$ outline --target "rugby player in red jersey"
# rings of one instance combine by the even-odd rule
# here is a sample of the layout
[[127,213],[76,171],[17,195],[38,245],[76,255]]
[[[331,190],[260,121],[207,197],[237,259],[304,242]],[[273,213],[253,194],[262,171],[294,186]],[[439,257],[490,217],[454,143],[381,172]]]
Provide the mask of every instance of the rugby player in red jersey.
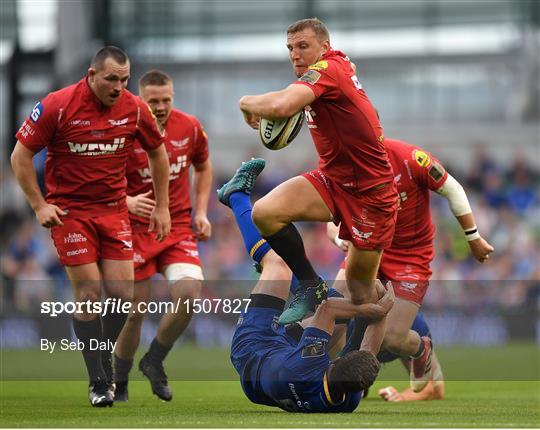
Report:
[[[212,168],[209,156],[207,135],[197,119],[173,107],[173,80],[166,74],[156,69],[143,74],[139,82],[139,95],[148,104],[166,132],[165,145],[170,163],[169,194],[172,229],[168,237],[161,242],[148,232],[149,217],[155,205],[147,156],[140,144],[135,142],[128,161],[127,176],[127,201],[133,233],[135,273],[135,285],[132,299],[137,312],[139,303],[150,300],[150,277],[158,272],[162,273],[169,283],[172,301],[181,304],[179,308],[163,316],[149,350],[139,364],[139,368],[151,382],[152,390],[161,400],[169,401],[173,398],[163,367],[163,361],[174,343],[184,331],[191,318],[184,301],[200,298],[203,276],[197,248],[197,240],[207,241],[211,234],[211,225],[207,217],[207,209],[212,177]],[[115,353],[115,401],[128,401],[127,383],[128,377],[139,342],[144,313],[135,312],[130,314],[120,335]],[[193,165],[194,210],[193,219],[191,213],[189,168]]]
[[[86,76],[77,83],[50,94],[37,104],[16,135],[18,140],[11,157],[14,173],[41,225],[51,229],[51,234],[61,262],[65,268],[72,285],[76,302],[91,303],[101,301],[101,280],[107,297],[129,300],[130,286],[134,278],[133,263],[132,235],[126,203],[126,159],[136,138],[148,155],[156,198],[156,204],[150,216],[149,230],[159,240],[164,240],[170,229],[168,185],[169,165],[159,125],[149,108],[141,99],[126,90],[130,72],[130,60],[120,48],[109,46],[101,49],[94,56]],[[73,318],[74,333],[84,345],[82,352],[90,378],[89,399],[93,406],[111,406],[113,402],[110,355],[127,315],[122,312],[103,312],[103,317],[92,312],[96,307],[85,305]],[[40,191],[32,161],[33,155],[47,147],[46,176],[46,198]],[[107,344],[106,350],[92,349],[90,345],[103,340]]]
[[[424,369],[431,359],[428,353],[431,347],[425,347],[422,356],[414,357],[421,343],[432,344],[428,336],[420,338],[416,331],[410,330],[428,288],[431,275],[430,265],[434,255],[433,242],[435,231],[430,212],[430,190],[444,196],[448,201],[451,210],[463,229],[473,257],[482,264],[494,249],[478,232],[472,211],[463,187],[447,172],[439,160],[418,147],[399,140],[385,138],[385,146],[394,171],[394,179],[399,195],[398,214],[395,232],[391,247],[386,249],[381,260],[378,277],[384,281],[392,281],[396,296],[395,305],[388,315],[385,336],[382,349],[405,359],[406,364],[410,370],[411,388],[416,392],[423,390],[433,373],[424,374]],[[337,226],[328,223],[328,235],[342,250],[347,251],[348,246],[339,239]],[[343,284],[346,266],[344,262],[336,278],[335,288],[346,295],[347,290]],[[390,391],[386,389],[381,390],[381,396],[390,399],[415,400],[419,398],[408,392],[402,397],[389,394],[393,387],[389,387]],[[440,396],[442,371],[429,389],[440,390],[433,395]]]
[[342,53],[331,48],[327,29],[317,18],[300,20],[288,27],[287,34],[287,45],[294,72],[299,79],[285,89],[260,95],[241,97],[240,108],[246,121],[252,128],[257,128],[261,117],[272,119],[286,118],[303,109],[319,156],[319,169],[286,181],[257,202],[253,209],[253,219],[262,235],[276,252],[288,265],[302,284],[289,308],[281,315],[280,324],[291,323],[302,319],[306,313],[325,298],[328,287],[315,271],[306,256],[302,240],[292,221],[335,221],[341,223],[340,237],[353,243],[347,263],[346,276],[353,303],[373,302],[377,299],[374,284],[382,251],[391,244],[397,211],[397,196],[392,169],[385,151],[383,132],[375,110],[362,88],[348,58]]

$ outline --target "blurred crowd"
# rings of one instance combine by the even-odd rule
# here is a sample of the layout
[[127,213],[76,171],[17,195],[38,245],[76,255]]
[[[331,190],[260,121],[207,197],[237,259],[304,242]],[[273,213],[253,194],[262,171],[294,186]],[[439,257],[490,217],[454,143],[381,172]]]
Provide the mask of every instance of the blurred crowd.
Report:
[[[480,232],[496,248],[487,264],[480,265],[470,257],[464,235],[449,209],[445,199],[432,194],[432,215],[436,230],[436,256],[432,265],[433,281],[425,301],[426,307],[436,309],[451,306],[463,306],[472,310],[489,307],[510,308],[526,305],[539,306],[540,258],[540,173],[523,157],[517,156],[503,164],[495,160],[485,146],[479,145],[468,170],[445,161],[446,168],[464,186],[472,206]],[[1,281],[3,310],[31,310],[45,300],[71,300],[71,290],[63,269],[59,263],[48,231],[38,225],[9,168],[3,168],[0,180],[1,207],[0,212]],[[199,245],[206,279],[211,280],[243,280],[256,279],[256,274],[245,250],[231,211],[219,203],[213,194],[209,207],[209,217],[214,228],[211,241]],[[326,237],[326,225],[305,223],[300,226],[307,252],[317,269],[328,279],[333,279],[344,256]],[[313,167],[311,160],[294,166],[269,165],[258,180],[253,196],[253,202],[283,181]],[[233,172],[216,169],[214,175],[215,189],[229,178]],[[216,291],[208,291],[207,295],[212,296]]]

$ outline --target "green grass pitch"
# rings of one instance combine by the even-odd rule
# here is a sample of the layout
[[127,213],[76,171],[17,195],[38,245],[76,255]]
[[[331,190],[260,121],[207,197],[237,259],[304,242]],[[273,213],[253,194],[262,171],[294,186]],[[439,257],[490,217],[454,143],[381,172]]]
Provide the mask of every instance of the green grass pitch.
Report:
[[[76,353],[56,353],[47,357],[46,353],[38,351],[2,351],[1,361],[2,379],[0,386],[0,410],[2,427],[287,427],[337,428],[348,427],[540,427],[540,393],[538,347],[528,344],[505,347],[477,348],[438,348],[438,354],[447,374],[446,400],[440,401],[393,404],[384,402],[375,395],[377,389],[390,383],[400,389],[408,384],[398,363],[386,366],[368,398],[363,400],[354,414],[290,414],[277,409],[251,404],[244,396],[228,359],[228,350],[202,350],[186,346],[173,350],[166,363],[174,394],[173,402],[162,402],[152,395],[147,381],[141,379],[137,371],[133,371],[134,380],[130,382],[130,402],[103,409],[91,408],[86,397],[82,358]],[[510,364],[517,369],[506,378]],[[482,381],[474,375],[491,379]]]

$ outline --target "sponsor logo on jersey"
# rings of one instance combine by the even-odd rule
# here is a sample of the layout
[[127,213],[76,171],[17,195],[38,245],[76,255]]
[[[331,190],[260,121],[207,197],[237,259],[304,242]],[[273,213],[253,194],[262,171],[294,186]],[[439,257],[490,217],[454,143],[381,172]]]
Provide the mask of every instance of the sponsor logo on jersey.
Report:
[[87,240],[87,238],[83,235],[79,233],[68,233],[68,236],[64,237],[64,243],[75,243],[86,242]]
[[325,344],[321,342],[317,342],[306,346],[302,349],[301,356],[301,358],[318,357],[323,356],[325,352]]
[[123,148],[125,143],[125,138],[115,138],[113,143],[81,143],[68,142],[68,145],[72,153],[75,153],[88,156],[94,156],[114,153],[118,150]]
[[406,201],[408,198],[407,193],[405,192],[400,192],[402,193],[398,193],[398,208],[396,209],[401,210],[402,208],[401,203]]
[[416,161],[420,167],[426,167],[430,164],[431,160],[429,156],[423,151],[419,150],[414,150],[413,153],[413,157]]
[[319,71],[322,70],[326,70],[328,67],[328,62],[324,60],[322,60],[310,66],[309,67],[310,70],[315,70]]
[[196,244],[195,240],[183,240],[179,242],[178,241],[177,246],[183,247],[188,246],[192,247],[197,245]]
[[115,120],[109,119],[108,121],[111,125],[116,126],[122,126],[128,123],[128,119],[127,117],[119,120]]
[[414,283],[402,281],[400,283],[401,287],[402,287],[407,290],[410,291],[414,290],[416,288],[418,284],[416,283]]
[[177,157],[177,161],[175,163],[171,163],[170,166],[170,174],[173,175],[178,175],[182,169],[183,168],[187,167],[187,155],[182,155]]
[[32,125],[32,124],[27,121],[24,121],[24,122],[21,127],[20,126],[19,132],[24,138],[28,138],[29,135],[32,136],[35,134],[35,131]]
[[394,177],[394,181],[396,184],[400,182],[402,175],[401,173],[399,174]]
[[373,232],[363,232],[357,229],[356,227],[352,226],[353,234],[354,237],[359,240],[366,242],[368,242],[369,238],[372,236]]
[[88,249],[86,248],[82,248],[80,249],[75,250],[71,251],[67,251],[66,253],[66,256],[71,257],[69,256],[74,256],[86,253],[88,253]]
[[439,182],[442,178],[444,176],[445,170],[439,163],[435,162],[433,162],[431,167],[428,172],[429,176],[432,177],[435,182]]
[[127,250],[131,250],[132,248],[132,241],[122,240],[122,242],[124,245],[123,249]]
[[196,250],[192,250],[186,249],[185,251],[186,255],[187,255],[193,258],[197,258],[199,255],[198,251]]
[[142,257],[142,255],[136,252],[135,252],[133,256],[133,259],[134,263],[143,264],[147,261]]
[[76,119],[69,122],[69,125],[78,126],[87,126],[91,125],[91,121],[87,120]]
[[171,138],[170,142],[172,145],[173,146],[177,148],[182,148],[188,145],[190,139],[188,136],[187,138],[179,140],[172,140]]
[[43,112],[43,105],[40,103],[42,102],[38,102],[33,108],[29,116],[32,121],[32,122],[37,123],[40,117]]
[[317,127],[314,122],[314,118],[316,117],[316,112],[309,105],[304,108],[304,112],[305,116],[308,126],[308,128],[317,128]]
[[315,70],[308,70],[307,72],[302,75],[299,79],[300,82],[305,82],[311,85],[313,85],[321,78],[321,74]]
[[368,213],[366,209],[363,209],[360,215],[360,217],[354,216],[351,217],[352,222],[361,226],[372,228],[376,227],[376,222],[375,222],[368,217]]

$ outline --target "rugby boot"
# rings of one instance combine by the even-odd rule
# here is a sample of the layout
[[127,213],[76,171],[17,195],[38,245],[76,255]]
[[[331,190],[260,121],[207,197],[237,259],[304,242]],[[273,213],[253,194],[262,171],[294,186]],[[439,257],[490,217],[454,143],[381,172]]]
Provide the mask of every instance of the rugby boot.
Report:
[[148,354],[145,354],[139,363],[139,370],[149,379],[153,393],[159,398],[164,401],[168,401],[172,400],[172,392],[168,384],[167,376],[165,374],[162,362],[155,362],[149,359]]
[[93,407],[112,407],[114,402],[112,393],[110,385],[107,381],[103,380],[98,380],[90,383],[88,390],[88,397],[90,402]]
[[249,161],[243,163],[237,170],[231,179],[220,188],[217,191],[218,200],[225,205],[230,207],[229,197],[235,192],[243,192],[249,195],[251,192],[256,179],[265,167],[265,160],[260,158],[254,158]]
[[326,282],[320,278],[318,285],[311,287],[298,288],[298,289],[288,308],[282,313],[278,321],[278,324],[284,325],[293,323],[302,320],[309,311],[314,311],[317,305],[318,305],[323,301],[327,299],[328,289]]
[[423,390],[428,383],[431,377],[431,367],[433,348],[431,339],[427,336],[423,336],[420,341],[424,343],[424,352],[418,357],[414,357],[411,359],[410,378],[410,386],[413,391],[417,393]]
[[128,381],[118,381],[115,383],[114,400],[116,402],[128,402]]

